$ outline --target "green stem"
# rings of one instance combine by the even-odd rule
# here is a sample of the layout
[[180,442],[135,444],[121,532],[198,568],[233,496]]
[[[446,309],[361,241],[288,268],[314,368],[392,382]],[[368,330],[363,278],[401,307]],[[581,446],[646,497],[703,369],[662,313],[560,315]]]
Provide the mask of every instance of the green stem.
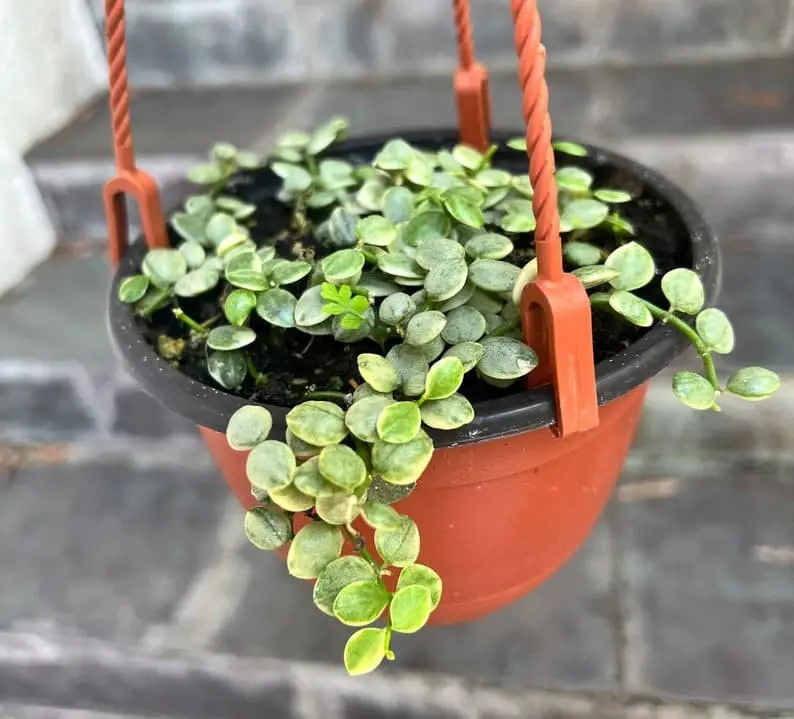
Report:
[[484,153],[481,161],[475,169],[473,174],[477,174],[488,166],[490,162],[498,148],[498,145],[491,145],[488,150]]
[[206,327],[196,321],[189,316],[180,308],[177,307],[172,310],[175,317],[184,324],[199,334],[205,336],[209,333]]
[[260,387],[267,383],[268,379],[267,375],[258,371],[254,364],[250,355],[246,354],[246,362],[249,374],[251,375],[254,380],[256,387]]
[[318,177],[318,168],[316,160],[312,155],[306,153],[306,162],[307,168],[313,177]]
[[[689,324],[671,312],[660,307],[642,298],[638,297],[650,312],[653,317],[675,328],[691,342],[702,360],[707,379],[717,391],[721,391],[720,385],[713,359],[710,352],[697,333]],[[592,296],[591,303],[595,306],[608,309],[610,306],[607,298]]]

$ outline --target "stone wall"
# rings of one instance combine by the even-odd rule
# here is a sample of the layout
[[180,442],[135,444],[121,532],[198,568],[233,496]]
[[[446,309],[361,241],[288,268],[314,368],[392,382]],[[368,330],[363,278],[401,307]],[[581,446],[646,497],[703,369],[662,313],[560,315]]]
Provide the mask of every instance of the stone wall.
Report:
[[[262,83],[304,79],[447,71],[456,62],[450,0],[128,0],[131,80],[140,85]],[[544,38],[552,65],[673,61],[786,53],[794,49],[794,0],[539,0],[544,22]],[[504,67],[514,62],[509,0],[471,0],[479,55],[493,66]],[[88,0],[100,24],[102,0]]]

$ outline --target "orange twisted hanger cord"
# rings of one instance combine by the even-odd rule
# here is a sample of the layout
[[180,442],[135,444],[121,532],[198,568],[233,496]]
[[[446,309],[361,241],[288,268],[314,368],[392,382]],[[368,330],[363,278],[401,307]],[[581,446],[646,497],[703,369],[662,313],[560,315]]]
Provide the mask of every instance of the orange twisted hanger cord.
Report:
[[116,176],[105,184],[103,196],[108,226],[108,240],[111,263],[117,265],[127,246],[129,230],[127,208],[125,195],[132,195],[137,201],[146,241],[149,248],[165,247],[169,245],[157,184],[151,176],[136,167],[131,127],[130,100],[127,71],[125,5],[124,0],[105,0],[106,35],[108,56],[111,121],[116,163]]
[[491,120],[488,74],[486,68],[475,60],[475,56],[469,0],[453,0],[454,16],[459,63],[455,78],[455,90],[458,112],[460,141],[482,151],[489,147],[489,132]]
[[126,44],[126,28],[124,0],[106,0],[106,31],[108,52],[111,117],[117,167],[121,170],[135,170],[134,150],[132,140],[127,69]]
[[530,182],[534,190],[533,207],[536,218],[535,242],[538,261],[538,276],[524,288],[520,306],[524,340],[538,352],[539,367],[528,376],[528,386],[554,385],[557,425],[552,429],[562,437],[589,430],[598,425],[598,401],[595,379],[590,302],[586,291],[576,277],[563,271],[559,210],[551,127],[548,105],[548,88],[545,77],[545,50],[541,43],[541,24],[536,0],[510,0],[515,27],[515,44],[519,62],[519,76],[522,93],[522,109],[527,128],[526,135]]
[[548,88],[545,76],[545,49],[541,43],[541,21],[535,0],[510,0],[515,26],[515,41],[519,62],[519,77],[523,93],[522,110],[527,129],[526,134],[530,181],[534,191],[533,206],[537,222],[535,237],[538,258],[539,274],[552,280],[560,279],[563,271],[557,184],[554,177],[555,163],[551,135],[551,122],[548,106]]

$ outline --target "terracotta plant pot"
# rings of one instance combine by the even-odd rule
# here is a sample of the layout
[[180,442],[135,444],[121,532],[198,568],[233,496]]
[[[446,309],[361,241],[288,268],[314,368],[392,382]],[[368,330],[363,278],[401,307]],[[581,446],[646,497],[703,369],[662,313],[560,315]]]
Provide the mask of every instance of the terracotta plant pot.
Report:
[[[647,382],[687,347],[687,341],[670,328],[658,324],[627,348],[595,366],[601,418],[597,428],[561,440],[554,435],[554,396],[549,386],[475,404],[476,420],[459,430],[432,433],[438,450],[414,492],[396,506],[400,512],[411,516],[420,527],[423,542],[419,561],[434,568],[444,579],[444,596],[431,621],[436,624],[466,622],[498,609],[533,589],[564,565],[588,537],[616,483],[640,419]],[[127,370],[153,398],[197,424],[227,483],[245,508],[255,506],[245,474],[245,454],[230,450],[223,435],[230,415],[250,401],[195,381],[169,366],[146,341],[130,307],[116,300],[119,281],[135,272],[147,247],[141,239],[131,245],[120,263],[110,291],[109,322],[114,345]],[[590,147],[590,155],[600,170],[628,175],[653,196],[665,202],[678,244],[673,250],[677,265],[691,267],[701,276],[709,304],[715,300],[720,272],[716,240],[697,210],[678,188],[656,173],[617,154]],[[332,154],[340,158],[370,157],[390,138],[379,136],[341,143]],[[456,131],[401,133],[408,142],[429,149],[456,144]],[[241,181],[261,189],[260,203],[275,194],[277,179],[265,169]],[[274,421],[273,437],[283,437],[287,408],[268,406]],[[521,155],[497,155],[496,165],[526,164]],[[501,143],[521,133],[492,133],[492,140]]]

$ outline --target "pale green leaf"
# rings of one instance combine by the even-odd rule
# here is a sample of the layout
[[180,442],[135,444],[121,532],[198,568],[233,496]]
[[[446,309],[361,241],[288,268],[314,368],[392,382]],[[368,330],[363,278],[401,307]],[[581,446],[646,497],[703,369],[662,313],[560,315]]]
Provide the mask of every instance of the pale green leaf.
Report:
[[415,402],[404,401],[391,403],[382,410],[377,419],[376,426],[378,434],[381,440],[395,444],[404,444],[412,440],[417,434],[421,426],[421,417],[419,408]]
[[229,445],[232,449],[239,451],[251,450],[257,445],[267,439],[272,428],[272,418],[269,411],[261,406],[250,405],[241,407],[230,417],[226,430],[226,438]]
[[296,468],[296,460],[292,451],[286,444],[272,440],[267,440],[256,445],[249,454],[246,461],[246,473],[249,481],[254,487],[263,491],[268,491],[282,489],[290,484]]
[[286,419],[287,426],[294,435],[305,442],[315,446],[322,447],[338,444],[347,436],[347,429],[344,423],[344,411],[333,403],[322,401],[307,401],[295,407],[287,414]]
[[315,579],[329,564],[340,556],[343,544],[343,535],[339,528],[319,522],[312,522],[299,530],[292,542],[287,557],[287,567],[290,574],[298,579]]
[[397,591],[392,598],[389,611],[390,623],[393,631],[408,634],[415,633],[426,624],[432,611],[433,606],[430,592],[426,587],[419,585],[410,585]]
[[292,524],[289,518],[283,511],[269,507],[257,507],[246,512],[244,523],[244,529],[246,536],[253,545],[262,550],[273,551],[285,545],[292,537]]
[[373,446],[372,459],[374,471],[386,481],[393,484],[402,485],[412,484],[420,478],[432,458],[433,452],[433,442],[421,429],[415,438],[406,444],[393,444],[383,441],[379,441]]

